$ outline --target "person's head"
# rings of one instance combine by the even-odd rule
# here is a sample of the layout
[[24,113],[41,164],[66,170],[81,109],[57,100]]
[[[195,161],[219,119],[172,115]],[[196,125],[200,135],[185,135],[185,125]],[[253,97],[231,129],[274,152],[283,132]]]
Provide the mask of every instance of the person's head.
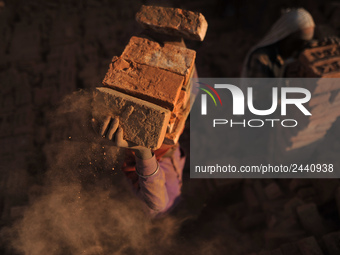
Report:
[[315,24],[313,18],[309,12],[302,8],[296,9],[290,9],[284,10],[280,18],[274,23],[269,31],[266,35],[256,46],[251,49],[246,58],[242,73],[242,77],[247,77],[247,64],[250,56],[252,52],[259,48],[279,43],[280,49],[280,53],[283,58],[287,58],[291,56],[295,51],[301,50],[305,43],[313,38]]
[[285,58],[289,57],[296,51],[302,50],[304,45],[313,38],[315,24],[312,17],[309,12],[301,8],[300,9],[286,10],[278,21],[274,25],[272,28],[273,29],[285,31],[285,36],[281,35],[282,39],[279,42],[280,51],[281,55]]
[[314,34],[314,26],[310,26],[312,27],[305,28],[297,31],[289,35],[285,38],[280,41],[279,40],[279,44],[280,54],[281,54],[283,58],[287,58],[291,56],[294,52],[302,50],[306,43],[312,39]]
[[287,9],[283,11],[281,16],[273,25],[270,30],[267,34],[255,48],[258,48],[270,45],[279,42],[285,51],[288,47],[288,53],[291,49],[295,50],[299,50],[303,44],[307,41],[311,40],[314,34],[314,30],[315,24],[311,14],[301,7],[297,9]]

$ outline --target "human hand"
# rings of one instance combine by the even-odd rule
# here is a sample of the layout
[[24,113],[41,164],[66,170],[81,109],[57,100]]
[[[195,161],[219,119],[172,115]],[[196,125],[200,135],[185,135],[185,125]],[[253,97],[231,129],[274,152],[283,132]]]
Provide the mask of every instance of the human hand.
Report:
[[98,123],[95,119],[92,119],[92,125],[96,132],[100,131],[99,132],[99,133],[102,137],[107,139],[113,142],[113,145],[117,146],[117,147],[130,149],[134,151],[136,156],[139,158],[144,159],[148,159],[152,157],[153,155],[150,149],[147,148],[143,146],[140,146],[132,142],[124,140],[123,135],[123,130],[119,125],[119,119],[118,117],[114,117],[108,116],[103,122],[100,126]]

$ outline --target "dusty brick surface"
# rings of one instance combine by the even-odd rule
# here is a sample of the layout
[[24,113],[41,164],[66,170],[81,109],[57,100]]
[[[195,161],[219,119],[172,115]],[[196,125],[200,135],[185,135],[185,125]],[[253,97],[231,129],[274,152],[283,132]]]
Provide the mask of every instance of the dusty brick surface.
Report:
[[145,6],[143,5],[140,10],[136,15],[136,19],[143,27],[151,29],[157,32],[171,35],[185,37],[183,38],[194,40],[203,41],[207,30],[208,25],[203,15],[200,13],[183,10],[176,8],[169,8],[150,6]]
[[92,104],[92,115],[95,119],[102,120],[108,115],[115,116],[119,116],[120,124],[124,131],[124,139],[145,147],[153,149],[159,148],[163,142],[170,115],[170,111],[151,103],[127,95],[108,88],[100,87],[94,93],[94,98]]
[[304,66],[305,72],[304,77],[317,77],[332,78],[336,78],[340,77],[340,45],[335,43],[333,44],[316,47],[304,50],[300,55],[299,60]]
[[184,76],[180,75],[154,67],[140,64],[130,61],[125,60],[122,58],[114,57],[107,73],[103,81],[103,84],[114,89],[158,105],[168,109],[173,110],[179,96],[182,86],[183,86]]
[[137,37],[133,36],[130,40],[124,51],[121,56],[122,58],[141,64],[143,64],[163,69],[185,76],[184,84],[188,80],[191,75],[194,64],[196,53],[195,51],[182,47],[177,46],[170,44],[165,44],[162,46],[158,43],[154,41],[149,40],[145,38]]
[[300,57],[301,61],[302,61],[308,64],[320,60],[318,59],[323,59],[328,58],[334,56],[340,55],[340,48],[339,46],[335,44],[330,44],[332,45],[329,45],[307,49],[303,51]]
[[297,61],[291,64],[287,67],[286,74],[287,77],[312,77],[335,78],[340,78],[340,45],[334,42],[332,43],[326,42],[321,40],[316,42],[313,46],[302,51]]

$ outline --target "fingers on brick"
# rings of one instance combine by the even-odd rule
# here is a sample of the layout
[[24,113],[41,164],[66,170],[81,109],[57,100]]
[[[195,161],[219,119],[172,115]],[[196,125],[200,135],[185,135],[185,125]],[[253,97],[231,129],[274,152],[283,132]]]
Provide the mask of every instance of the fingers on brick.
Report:
[[109,116],[104,119],[106,120],[104,120],[102,125],[100,131],[101,136],[105,136],[105,135],[107,132],[107,130],[109,126],[111,120],[111,116]]
[[110,140],[112,140],[114,134],[117,130],[119,123],[119,122],[118,118],[113,118],[110,123],[110,127],[108,131],[107,138]]

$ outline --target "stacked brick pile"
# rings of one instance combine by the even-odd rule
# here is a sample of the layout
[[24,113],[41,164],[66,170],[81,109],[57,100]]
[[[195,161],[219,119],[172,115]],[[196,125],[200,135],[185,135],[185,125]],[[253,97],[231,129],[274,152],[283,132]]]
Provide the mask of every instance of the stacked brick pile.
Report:
[[[328,79],[322,79],[314,82],[309,82],[307,89],[308,88],[312,94],[312,98],[309,102],[307,106],[312,115],[307,118],[303,116],[294,116],[300,123],[304,123],[304,128],[300,130],[293,135],[287,135],[290,139],[290,143],[286,148],[289,150],[300,148],[309,145],[318,140],[324,137],[327,132],[332,126],[334,122],[340,115],[340,92],[339,94],[340,84],[336,80]],[[340,44],[331,40],[312,43],[310,48],[305,49],[300,55],[297,62],[288,67],[287,68],[287,77],[293,77],[316,78],[340,78]]]
[[300,54],[299,60],[302,65],[301,71],[304,72],[302,77],[312,77],[335,78],[340,78],[340,45],[337,43],[329,43],[331,44],[323,43],[321,45],[317,44],[313,45],[314,47],[306,49]]
[[191,78],[195,71],[195,62],[196,52],[183,46],[178,36],[184,37],[195,40],[203,40],[207,29],[207,24],[202,14],[179,9],[143,6],[136,16],[137,21],[149,30],[144,34],[167,34],[167,40],[156,41],[147,36],[138,37],[133,36],[120,57],[114,56],[103,82],[105,88],[97,88],[93,106],[93,114],[95,118],[102,119],[106,113],[115,116],[119,116],[124,133],[125,139],[149,148],[156,149],[160,147],[162,143],[171,144],[177,143],[190,110],[190,104]]

